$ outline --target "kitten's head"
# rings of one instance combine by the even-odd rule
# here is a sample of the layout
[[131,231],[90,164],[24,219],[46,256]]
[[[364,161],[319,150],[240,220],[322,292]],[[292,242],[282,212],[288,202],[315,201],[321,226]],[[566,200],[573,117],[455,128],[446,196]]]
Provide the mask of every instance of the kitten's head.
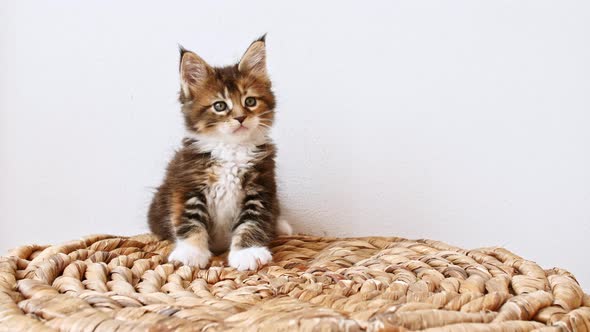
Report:
[[275,100],[266,68],[265,36],[253,42],[237,64],[224,67],[212,67],[196,54],[181,48],[180,73],[181,84],[180,99],[187,129],[191,135],[203,140],[231,143],[250,143],[259,144],[264,143],[268,131],[274,120]]

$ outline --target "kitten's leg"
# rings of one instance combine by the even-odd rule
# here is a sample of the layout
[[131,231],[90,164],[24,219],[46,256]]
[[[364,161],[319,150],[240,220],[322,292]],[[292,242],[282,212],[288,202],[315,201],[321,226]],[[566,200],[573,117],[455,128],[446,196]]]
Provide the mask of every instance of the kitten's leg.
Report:
[[[211,257],[211,253],[209,249],[209,237],[207,229],[210,222],[210,218],[205,201],[204,195],[197,193],[192,193],[189,195],[173,195],[172,200],[172,209],[171,213],[172,223],[176,239],[176,246],[168,258],[169,262],[175,260],[189,266],[198,266],[200,269],[206,267]],[[189,198],[184,200],[187,196]]]
[[233,228],[233,233],[230,251],[228,258],[229,265],[239,270],[255,270],[268,263],[272,260],[272,255],[266,246],[275,233],[273,222],[274,217],[265,207],[266,202],[258,195],[247,195],[244,201],[243,209],[236,223]]

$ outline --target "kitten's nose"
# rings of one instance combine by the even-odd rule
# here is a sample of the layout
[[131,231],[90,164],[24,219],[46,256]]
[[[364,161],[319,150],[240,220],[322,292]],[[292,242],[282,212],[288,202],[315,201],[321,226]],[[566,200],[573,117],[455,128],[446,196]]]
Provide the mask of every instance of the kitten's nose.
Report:
[[243,123],[243,122],[246,118],[246,116],[241,116],[233,118],[238,121],[240,124]]

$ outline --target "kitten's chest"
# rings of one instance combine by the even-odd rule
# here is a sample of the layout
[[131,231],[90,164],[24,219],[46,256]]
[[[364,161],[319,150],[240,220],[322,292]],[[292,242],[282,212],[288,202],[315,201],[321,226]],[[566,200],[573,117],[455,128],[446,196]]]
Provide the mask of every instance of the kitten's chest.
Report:
[[231,227],[239,215],[241,209],[242,201],[245,195],[243,182],[244,176],[249,170],[256,155],[254,149],[246,147],[235,147],[222,146],[211,151],[214,162],[210,171],[212,175],[207,192],[207,202],[210,215],[213,222],[210,236],[212,241],[211,245],[214,251],[222,251],[228,248],[231,240]]
[[213,176],[208,189],[207,200],[210,212],[216,223],[223,223],[229,221],[238,211],[240,203],[243,198],[244,194],[242,179],[244,174],[247,169],[247,165],[241,164],[231,161],[222,161],[212,167],[211,172]]

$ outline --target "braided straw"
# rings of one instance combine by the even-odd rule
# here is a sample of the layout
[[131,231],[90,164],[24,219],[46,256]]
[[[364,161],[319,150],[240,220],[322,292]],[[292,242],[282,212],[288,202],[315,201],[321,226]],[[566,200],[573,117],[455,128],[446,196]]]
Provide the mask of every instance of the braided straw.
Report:
[[348,239],[304,236],[281,237],[272,243],[274,263],[256,272],[240,272],[224,266],[224,257],[215,257],[210,268],[203,270],[166,262],[173,245],[149,235],[126,237],[97,235],[55,246],[25,246],[12,250],[7,257],[0,257],[0,331],[225,331],[229,330],[398,331],[590,331],[590,296],[583,292],[573,275],[561,269],[546,270],[502,248],[487,248],[468,251],[436,241],[377,237]]

